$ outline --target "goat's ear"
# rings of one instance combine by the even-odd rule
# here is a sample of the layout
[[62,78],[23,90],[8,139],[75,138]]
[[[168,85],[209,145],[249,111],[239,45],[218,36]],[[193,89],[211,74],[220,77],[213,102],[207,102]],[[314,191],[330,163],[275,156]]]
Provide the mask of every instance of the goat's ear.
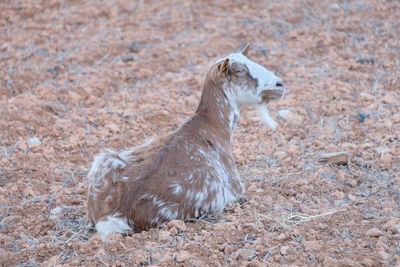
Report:
[[239,53],[241,53],[246,56],[247,56],[249,49],[249,43],[247,42],[243,42],[245,43],[242,43],[240,48],[238,49]]
[[223,74],[227,74],[228,72],[229,63],[229,59],[227,58],[225,59],[219,63],[218,62],[217,68],[218,72],[220,75]]

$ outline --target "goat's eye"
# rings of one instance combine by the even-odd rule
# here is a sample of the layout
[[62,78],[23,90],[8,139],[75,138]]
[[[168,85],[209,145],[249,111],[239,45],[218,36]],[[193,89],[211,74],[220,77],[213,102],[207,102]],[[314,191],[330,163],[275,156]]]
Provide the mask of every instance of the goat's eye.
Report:
[[245,70],[241,69],[238,70],[237,71],[236,69],[235,74],[241,76],[239,75],[244,75],[245,74]]

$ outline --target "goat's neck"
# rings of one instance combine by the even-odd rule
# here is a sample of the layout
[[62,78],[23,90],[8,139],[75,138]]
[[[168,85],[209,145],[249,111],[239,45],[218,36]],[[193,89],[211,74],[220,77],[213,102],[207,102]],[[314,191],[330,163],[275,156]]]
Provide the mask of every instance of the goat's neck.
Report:
[[231,95],[226,93],[227,92],[233,91],[229,89],[227,84],[215,84],[206,82],[204,86],[200,102],[198,107],[197,112],[199,116],[205,119],[209,127],[213,128],[221,137],[226,138],[229,143],[231,142],[236,124],[239,117],[239,108],[235,101],[232,99]]

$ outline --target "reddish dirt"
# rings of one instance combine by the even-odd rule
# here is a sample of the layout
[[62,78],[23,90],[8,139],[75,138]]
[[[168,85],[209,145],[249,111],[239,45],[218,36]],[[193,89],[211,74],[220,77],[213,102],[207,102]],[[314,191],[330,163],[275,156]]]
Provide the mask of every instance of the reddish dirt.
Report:
[[[5,266],[96,266],[152,265],[169,266],[261,266],[265,265],[390,266],[400,265],[400,5],[397,1],[248,1],[145,1],[7,0],[0,4],[0,265]],[[115,235],[106,243],[100,242],[98,235],[84,228],[87,181],[85,177],[94,155],[106,147],[121,149],[139,144],[149,137],[167,133],[179,127],[195,110],[206,70],[215,59],[230,52],[245,40],[251,43],[250,57],[268,68],[284,79],[288,92],[284,98],[270,105],[272,116],[278,116],[280,127],[274,132],[262,126],[253,109],[244,109],[234,140],[234,155],[247,190],[244,197],[247,201],[218,217],[208,217],[196,222],[174,223],[164,227],[127,236]],[[319,153],[347,151],[351,158],[347,165],[319,163]]]

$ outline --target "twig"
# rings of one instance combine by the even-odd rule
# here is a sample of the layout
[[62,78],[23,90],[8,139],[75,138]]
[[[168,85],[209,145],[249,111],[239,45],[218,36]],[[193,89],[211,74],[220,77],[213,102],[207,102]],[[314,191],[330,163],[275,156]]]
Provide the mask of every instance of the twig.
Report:
[[106,266],[109,267],[109,264],[108,264],[102,259],[101,258],[99,255],[96,255],[97,259]]
[[38,243],[40,242],[29,233],[24,229],[22,227],[22,231],[27,234],[27,235],[31,237],[31,239],[35,241],[37,243]]
[[290,176],[294,174],[301,172],[299,171],[295,171],[297,172],[292,172],[272,182],[266,183],[268,184],[272,186],[273,186],[289,177]]
[[67,243],[74,238],[79,234],[80,234],[81,231],[84,230],[84,229],[85,228],[81,229],[73,235],[67,240],[64,242]]

